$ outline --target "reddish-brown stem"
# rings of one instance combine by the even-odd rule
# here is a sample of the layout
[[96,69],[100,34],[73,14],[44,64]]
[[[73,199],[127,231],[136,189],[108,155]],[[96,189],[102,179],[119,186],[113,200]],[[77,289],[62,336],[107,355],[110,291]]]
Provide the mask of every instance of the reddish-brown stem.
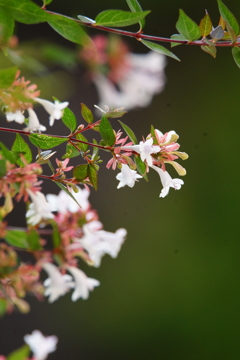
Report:
[[[104,31],[111,33],[113,33],[124,36],[131,37],[135,38],[140,41],[143,39],[145,40],[158,41],[156,42],[176,43],[188,45],[205,46],[211,46],[203,40],[190,41],[186,40],[174,40],[169,38],[147,35],[140,32],[131,32],[123,30],[97,25],[89,23],[83,22],[77,19],[57,13],[51,11],[45,10],[48,13],[54,15],[59,15],[72,20],[84,26]],[[219,41],[213,44],[218,47],[229,47],[240,46],[239,42],[233,44],[231,41]]]

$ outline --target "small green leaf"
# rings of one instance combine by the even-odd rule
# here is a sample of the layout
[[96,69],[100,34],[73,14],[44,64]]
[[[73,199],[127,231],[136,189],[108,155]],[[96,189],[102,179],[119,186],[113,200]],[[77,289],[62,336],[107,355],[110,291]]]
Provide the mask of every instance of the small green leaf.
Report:
[[28,248],[33,251],[37,251],[42,250],[42,247],[40,243],[40,236],[37,231],[33,230],[31,230],[27,235]]
[[68,158],[72,158],[80,155],[80,151],[75,148],[72,144],[67,143],[66,148],[66,153],[61,157],[64,159]]
[[12,37],[14,29],[14,20],[10,13],[3,7],[0,7],[0,46],[3,45],[7,45],[8,42],[11,37]]
[[[226,25],[228,29],[228,24],[233,31],[236,36],[239,34],[239,25],[235,17],[230,11],[224,4],[221,0],[217,0],[220,14],[224,20],[226,24]],[[229,29],[228,30],[229,32]]]
[[4,144],[0,142],[0,146],[2,149],[2,153],[5,158],[5,159],[9,160],[13,165],[19,157],[19,155],[12,151],[8,150]]
[[201,36],[201,32],[197,24],[186,15],[184,11],[180,9],[179,12],[179,16],[178,20],[176,24],[176,27],[180,34],[182,34],[187,40],[192,41],[199,39]]
[[76,166],[73,171],[73,174],[74,178],[75,178],[80,182],[88,177],[88,164],[82,164],[77,166]]
[[17,70],[18,70],[17,67],[10,67],[12,68],[8,68],[0,70],[0,89],[5,89],[9,88],[12,84],[15,78]]
[[134,159],[137,166],[137,169],[141,176],[142,175],[147,182],[148,180],[148,178],[146,172],[146,166],[144,162],[140,159],[140,156],[137,156],[135,155]]
[[110,118],[117,118],[121,117],[128,112],[126,111],[122,110],[124,111],[109,111],[105,113],[104,114],[105,117]]
[[[173,34],[171,37],[172,40],[185,40],[186,42],[188,41],[183,35],[179,34]],[[182,45],[182,43],[171,42],[171,47],[176,47],[174,46]]]
[[85,16],[79,15],[77,16],[80,21],[83,22],[90,24],[94,24],[96,22],[94,20]]
[[[84,152],[88,150],[88,144],[82,143],[78,143],[77,146],[79,148]],[[76,140],[77,138],[78,140],[88,142],[88,141],[82,133],[78,133],[76,136]]]
[[215,46],[206,46],[202,45],[201,48],[203,51],[209,54],[213,57],[216,58],[217,50]]
[[74,196],[72,194],[63,184],[59,182],[55,182],[58,186],[70,196],[77,204],[80,208],[81,208],[81,207]]
[[28,345],[23,345],[22,347],[14,351],[7,356],[7,360],[25,360],[29,358],[30,349]]
[[76,118],[74,114],[69,108],[65,108],[64,111],[62,119],[63,123],[69,128],[72,133],[73,133],[76,128],[77,124]]
[[[99,152],[99,148],[97,147],[93,147],[92,160],[96,159],[96,157],[97,157]],[[98,145],[98,143],[94,138],[93,140],[93,144]]]
[[59,230],[58,225],[54,220],[50,219],[49,222],[53,228],[52,236],[52,240],[54,248],[58,248],[60,246],[61,242],[61,238]]
[[13,246],[20,247],[18,248],[23,248],[27,249],[29,247],[28,245],[26,232],[18,230],[8,230],[6,233],[5,239],[7,243]]
[[5,176],[6,172],[7,172],[6,165],[6,160],[4,159],[0,159],[0,178],[4,176]]
[[204,17],[200,22],[199,28],[200,28],[201,33],[202,37],[205,37],[209,35],[212,30],[212,22],[210,17],[208,13],[206,13]]
[[209,45],[209,46],[202,45],[201,48],[203,51],[209,54],[214,58],[216,58],[217,54],[217,48],[214,46]]
[[135,24],[137,23],[146,17],[150,12],[151,11],[137,12],[132,12],[117,10],[106,10],[108,11],[104,11],[97,15],[96,20],[95,18],[96,24],[94,25],[98,25],[112,27],[123,27]]
[[240,48],[238,47],[233,47],[232,50],[232,54],[235,62],[240,69]]
[[29,140],[36,146],[42,149],[50,149],[59,145],[69,140],[66,138],[62,138],[52,137],[47,135],[39,134],[34,134],[36,133],[29,135]]
[[85,104],[81,103],[81,113],[84,120],[89,123],[93,123],[92,122],[94,118],[92,112]]
[[68,40],[81,45],[85,45],[90,42],[90,39],[84,30],[72,19],[59,15],[53,15],[51,20],[48,22],[51,27],[62,36]]
[[119,122],[128,136],[131,141],[135,144],[139,144],[138,143],[137,139],[134,133],[129,127],[119,120]]
[[[141,6],[137,0],[126,0],[129,7],[132,12],[141,12],[143,11]],[[140,20],[139,22],[141,29],[143,29],[145,25],[145,19]]]
[[45,6],[51,3],[53,1],[51,0],[43,0],[43,5]]
[[215,40],[219,40],[223,38],[224,36],[224,32],[223,28],[219,25],[214,29],[210,32],[210,34],[211,38]]
[[98,188],[98,177],[97,172],[96,170],[92,164],[90,164],[88,168],[88,175],[91,182],[95,190],[99,189]]
[[149,41],[143,40],[140,41],[144,44],[144,45],[150,49],[159,53],[170,57],[178,61],[180,61],[180,59],[170,51],[164,47],[160,45]]
[[0,317],[1,317],[6,313],[7,307],[7,300],[3,298],[0,298]]
[[12,15],[14,19],[20,22],[27,24],[33,24],[47,21],[51,19],[52,15],[49,14],[43,10],[38,6],[36,4],[29,0],[0,0],[0,6],[2,6]]
[[[32,153],[30,148],[23,138],[18,134],[16,134],[16,137],[12,147],[12,151],[23,153],[24,157],[28,164],[31,163],[32,159]],[[20,159],[18,159],[16,163],[21,167],[25,167],[25,163]]]
[[110,123],[108,119],[103,115],[101,120],[99,128],[101,136],[107,147],[108,146],[113,146],[115,143],[116,138],[114,132]]

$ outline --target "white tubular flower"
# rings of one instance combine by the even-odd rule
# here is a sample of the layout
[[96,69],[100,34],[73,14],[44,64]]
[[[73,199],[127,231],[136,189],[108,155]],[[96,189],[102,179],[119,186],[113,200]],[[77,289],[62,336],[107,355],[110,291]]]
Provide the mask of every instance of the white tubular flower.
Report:
[[142,141],[137,145],[127,146],[123,146],[122,149],[131,150],[136,152],[140,154],[140,157],[142,161],[146,161],[149,166],[152,166],[153,161],[152,158],[151,154],[154,154],[160,152],[160,146],[156,145],[153,145],[153,138],[150,138],[144,142]]
[[25,118],[22,111],[18,110],[17,111],[13,113],[14,112],[7,112],[5,113],[6,117],[6,118],[8,122],[15,121],[20,124],[24,123]]
[[92,291],[95,287],[100,285],[100,282],[97,280],[92,278],[88,278],[84,272],[79,269],[75,267],[67,267],[68,270],[72,275],[74,279],[75,283],[75,290],[73,291],[71,299],[74,301],[78,300],[79,298],[86,299],[89,297],[89,291]]
[[35,98],[35,102],[36,101],[41,104],[44,108],[50,115],[49,119],[50,121],[50,125],[51,127],[54,123],[55,119],[58,120],[63,116],[63,109],[67,107],[69,103],[70,102],[60,102],[55,100],[55,102],[53,103],[47,100],[39,98]]
[[43,219],[50,219],[54,218],[54,216],[51,211],[51,206],[47,201],[43,193],[42,193],[38,191],[34,194],[31,190],[27,190],[28,193],[31,198],[32,202],[29,207],[29,209],[26,214],[26,216],[28,224],[35,225],[39,223]]
[[152,164],[152,168],[157,171],[160,177],[163,187],[163,188],[159,196],[161,197],[165,197],[169,193],[170,187],[174,188],[175,190],[179,190],[184,183],[183,180],[177,178],[173,179],[171,177],[167,171],[164,171],[160,168],[153,165]]
[[23,130],[26,131],[32,132],[35,131],[45,131],[46,129],[46,127],[40,124],[39,121],[39,120],[34,110],[30,108],[28,109],[29,117],[29,121],[28,126]]
[[90,202],[89,204],[88,198],[90,194],[90,191],[85,188],[84,189],[78,188],[79,189],[78,193],[72,192],[72,194],[81,207],[78,206],[78,205],[65,191],[61,190],[58,195],[50,194],[46,195],[46,197],[51,206],[52,210],[53,211],[57,211],[63,214],[67,213],[69,210],[72,214],[80,210],[85,211],[90,207]]
[[119,228],[115,233],[109,232],[102,230],[98,231],[98,235],[99,235],[101,240],[106,244],[106,247],[105,252],[109,254],[112,258],[116,258],[126,237],[127,233],[127,230],[123,228]]
[[25,343],[28,345],[33,353],[33,357],[37,360],[44,360],[47,358],[48,354],[54,352],[56,349],[56,345],[58,341],[58,339],[55,335],[46,337],[38,330],[34,330],[31,335],[25,335],[24,338]]
[[62,275],[56,266],[51,263],[46,263],[43,265],[43,269],[48,273],[49,277],[45,280],[43,284],[46,288],[44,294],[45,296],[49,296],[49,297],[48,301],[51,303],[58,299],[59,297],[64,295],[72,288],[74,288],[74,283],[71,276],[66,274]]
[[122,164],[121,173],[117,174],[116,179],[120,181],[117,187],[117,189],[118,189],[125,186],[126,185],[132,188],[137,180],[138,179],[139,179],[143,177],[136,172],[138,171],[132,170],[130,169],[128,165],[124,164]]

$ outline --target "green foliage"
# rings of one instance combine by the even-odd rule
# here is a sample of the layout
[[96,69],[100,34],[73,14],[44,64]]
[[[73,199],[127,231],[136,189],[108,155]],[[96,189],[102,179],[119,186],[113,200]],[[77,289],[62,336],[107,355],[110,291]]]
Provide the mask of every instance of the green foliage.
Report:
[[117,118],[121,117],[128,112],[123,110],[121,111],[109,111],[105,113],[104,114],[105,117],[110,118]]
[[212,30],[212,22],[208,13],[206,13],[204,17],[200,22],[199,28],[200,28],[201,33],[202,37],[205,37],[209,35]]
[[201,48],[203,51],[211,55],[212,57],[216,58],[217,50],[215,46],[208,46],[202,45]]
[[142,175],[147,182],[148,180],[148,178],[146,172],[146,165],[140,158],[140,156],[135,156],[134,158],[135,164],[136,162],[137,169],[140,175]]
[[51,0],[43,0],[43,5],[45,6],[51,3],[53,1]]
[[6,160],[4,159],[0,159],[0,178],[4,176],[5,176],[7,170],[6,167]]
[[104,11],[97,15],[96,20],[95,18],[96,24],[93,25],[98,25],[112,27],[123,27],[135,24],[137,23],[146,17],[150,12],[151,11],[137,12],[132,12],[117,10],[106,10],[108,11]]
[[91,182],[95,190],[99,189],[98,188],[98,177],[97,172],[93,164],[89,164],[88,169],[88,175]]
[[3,156],[13,164],[15,164],[17,160],[19,157],[20,156],[16,153],[7,149],[7,148],[1,141],[0,144],[0,148],[1,146]]
[[9,88],[12,84],[15,78],[17,70],[18,70],[17,67],[10,67],[12,68],[1,69],[0,72],[0,89],[5,89]]
[[76,166],[73,171],[73,175],[76,179],[76,180],[80,182],[87,178],[88,176],[88,164],[81,164],[77,166]]
[[[72,158],[80,155],[80,151],[75,148],[72,144],[68,143],[67,142],[66,149],[66,153],[61,157],[64,159],[68,158]],[[79,144],[75,145],[78,146],[78,145]]]
[[[184,40],[188,41],[187,40],[183,35],[179,34],[173,34],[171,37],[171,39],[176,40]],[[176,46],[181,45],[183,44],[179,43],[171,42],[171,47],[175,47]]]
[[96,22],[94,20],[87,17],[85,16],[79,15],[77,16],[80,21],[83,22],[90,24],[94,24]]
[[232,53],[234,60],[239,68],[240,68],[240,48],[238,47],[233,47],[232,49]]
[[[16,134],[16,137],[11,150],[17,152],[22,153],[27,163],[31,163],[32,159],[32,153],[30,148],[23,138],[18,134]],[[20,167],[24,167],[25,165],[25,163],[20,159],[19,158],[16,162]]]
[[89,123],[93,123],[92,122],[94,118],[92,112],[85,104],[81,103],[81,114],[84,120]]
[[52,236],[52,240],[54,248],[58,248],[60,246],[61,242],[61,237],[59,232],[58,225],[54,220],[50,219],[49,222],[51,225],[53,229]]
[[7,300],[2,298],[0,298],[0,317],[2,317],[5,313],[7,309]]
[[[92,161],[96,159],[98,157],[99,149],[98,147],[93,147],[92,160]],[[94,138],[93,140],[93,144],[98,145],[98,143]]]
[[[141,6],[137,0],[126,0],[127,3],[129,7],[132,12],[141,12],[143,11]],[[145,24],[145,19],[143,19],[139,21],[140,27],[142,29],[144,28]]]
[[41,149],[51,149],[67,141],[69,140],[66,138],[62,138],[52,137],[47,135],[39,134],[35,134],[35,133],[29,135],[29,139],[33,144]]
[[184,11],[180,9],[179,12],[179,16],[178,20],[176,24],[176,27],[180,34],[182,34],[187,40],[192,41],[199,39],[201,37],[201,33],[200,29],[197,24],[186,15]]
[[[77,146],[79,148],[84,152],[88,150],[88,144],[82,143],[78,143]],[[77,139],[81,141],[88,142],[88,141],[82,133],[78,133],[76,136],[76,140]]]
[[99,130],[102,138],[106,146],[113,146],[115,143],[116,138],[112,127],[109,121],[105,115],[103,115],[100,123]]
[[15,230],[8,230],[6,233],[5,239],[8,244],[17,247],[27,249],[29,248],[29,245],[27,239],[27,235],[25,231]]
[[36,4],[29,0],[0,0],[0,6],[4,6],[4,7],[10,16],[11,16],[17,21],[27,24],[34,24],[47,21],[51,19],[51,15],[46,12],[36,5]]
[[28,345],[23,345],[22,347],[16,350],[8,355],[7,360],[24,360],[28,359],[30,351],[30,349]]
[[90,40],[85,31],[72,19],[70,19],[60,15],[52,15],[52,19],[48,22],[51,27],[62,36],[68,40],[75,43],[83,45],[85,45],[90,42]]
[[119,120],[119,122],[128,136],[131,141],[135,144],[139,144],[138,143],[137,139],[134,133],[129,127]]
[[211,38],[215,40],[219,40],[223,38],[224,36],[224,31],[222,27],[220,26],[222,25],[218,25],[215,29],[213,29],[210,33]]
[[40,236],[38,232],[32,229],[27,235],[27,240],[29,248],[29,250],[36,251],[42,250],[42,247],[40,243]]
[[74,114],[69,108],[65,108],[63,114],[62,120],[65,125],[69,128],[72,133],[73,133],[76,128],[77,124],[76,118]]
[[0,46],[5,45],[6,45],[10,38],[12,37],[14,29],[14,20],[10,14],[9,13],[4,7],[0,7]]
[[160,45],[149,41],[143,40],[140,41],[145,45],[145,46],[154,51],[159,53],[170,57],[178,61],[180,61],[180,59],[170,51],[164,47]]
[[224,4],[221,0],[217,0],[219,9],[219,11],[226,24],[227,29],[231,37],[233,43],[234,42],[236,41],[236,37],[239,33],[239,25],[235,17],[230,11]]

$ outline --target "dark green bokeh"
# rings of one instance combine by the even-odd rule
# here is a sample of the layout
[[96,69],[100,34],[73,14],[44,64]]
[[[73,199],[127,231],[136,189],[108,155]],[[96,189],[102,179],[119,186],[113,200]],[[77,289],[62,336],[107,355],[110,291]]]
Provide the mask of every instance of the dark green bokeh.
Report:
[[[166,70],[167,80],[165,91],[154,99],[149,108],[128,113],[123,121],[136,130],[137,136],[147,135],[151,124],[162,131],[175,130],[180,136],[181,150],[189,153],[190,159],[182,163],[187,169],[185,184],[180,191],[171,190],[167,198],[158,198],[161,186],[157,173],[150,171],[149,183],[141,181],[132,188],[116,189],[117,183],[114,171],[104,169],[100,174],[99,192],[92,194],[92,202],[107,230],[111,231],[124,226],[128,231],[128,237],[117,259],[105,257],[99,269],[83,267],[87,275],[99,279],[102,283],[90,296],[89,300],[72,303],[69,294],[51,305],[32,302],[32,312],[28,315],[13,314],[4,318],[0,324],[2,345],[10,336],[15,347],[20,346],[23,335],[37,328],[46,334],[56,334],[59,338],[58,350],[48,359],[90,360],[94,359],[173,360],[236,360],[239,356],[239,311],[240,295],[239,191],[238,139],[240,114],[238,85],[240,71],[231,58],[230,49],[220,49],[215,60],[196,47],[174,47],[176,55],[182,59],[181,64],[169,58]],[[179,6],[197,22],[203,17],[205,7],[218,25],[217,4],[213,0],[193,2],[188,0],[168,1],[140,1],[144,9],[153,9],[153,14],[148,17],[146,33],[168,36],[175,32],[174,28]],[[124,0],[106,1],[91,0],[82,5],[74,0],[63,1],[53,1],[51,8],[66,14],[80,14],[93,17],[100,11],[111,7],[127,9]],[[240,9],[235,0],[229,0],[226,4],[240,20]],[[129,40],[132,49],[140,52],[142,48],[133,41]],[[87,105],[93,104],[96,99],[89,98]],[[14,348],[9,344],[5,354]],[[177,177],[172,170],[171,176]]]

